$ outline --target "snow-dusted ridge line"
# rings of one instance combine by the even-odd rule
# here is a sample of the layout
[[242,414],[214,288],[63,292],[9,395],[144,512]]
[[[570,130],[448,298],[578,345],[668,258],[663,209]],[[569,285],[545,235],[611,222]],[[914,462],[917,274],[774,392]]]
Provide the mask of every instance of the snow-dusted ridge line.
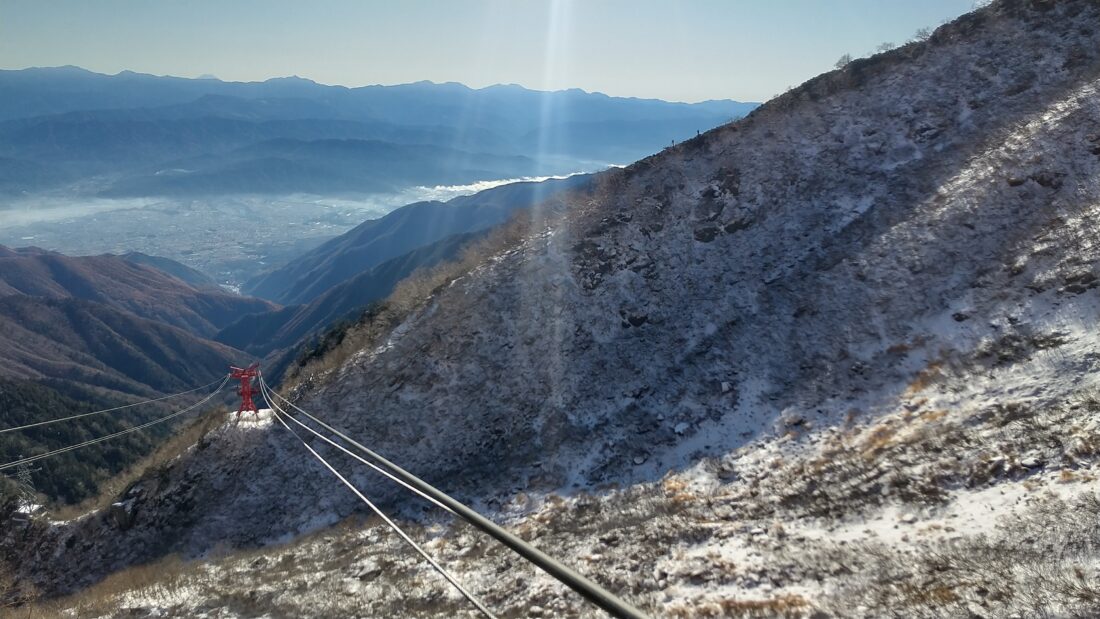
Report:
[[[585,563],[647,611],[672,616],[1033,616],[1091,616],[1100,608],[1059,586],[1094,592],[1100,515],[1089,481],[1097,474],[1100,340],[1095,331],[1100,284],[1093,226],[1100,204],[1100,104],[1091,96],[1100,72],[1100,4],[1083,0],[1052,3],[1004,0],[937,31],[931,40],[817,78],[738,121],[599,179],[588,200],[511,250],[439,291],[385,348],[353,359],[293,398],[450,493],[509,518],[515,528],[566,561]],[[64,562],[43,559],[32,568],[70,589],[87,584],[82,575],[147,560],[165,546],[194,554],[221,542],[244,548],[298,536],[356,513],[355,500],[327,495],[317,468],[276,434],[265,431],[219,435],[141,492],[139,518],[127,531],[94,519],[30,539],[49,549],[78,538]],[[352,554],[355,566],[324,562],[326,554],[362,536],[397,554],[370,526],[297,547],[331,575],[328,594],[363,590],[378,595],[361,614],[402,614],[414,600],[383,593],[399,582],[425,596],[441,591],[409,569],[393,582],[364,567],[384,556]],[[473,554],[488,569],[523,570],[463,529],[427,520],[377,482],[353,474],[349,479],[420,523],[441,560],[460,564]],[[550,617],[584,613],[536,573],[493,585],[469,564],[456,571],[503,614],[538,605]],[[98,564],[107,539],[126,539],[131,553],[108,568]],[[229,559],[226,569],[253,583],[272,572]],[[1008,498],[986,514],[973,507],[1003,491]],[[274,493],[292,498],[275,513],[263,501]],[[448,607],[422,609],[425,616],[450,617]],[[289,603],[272,591],[271,609]]]

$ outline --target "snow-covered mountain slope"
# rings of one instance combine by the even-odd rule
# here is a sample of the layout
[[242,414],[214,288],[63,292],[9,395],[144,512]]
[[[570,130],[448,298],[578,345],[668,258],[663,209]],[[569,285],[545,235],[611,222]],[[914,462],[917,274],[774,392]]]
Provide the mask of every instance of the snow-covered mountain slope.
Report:
[[[972,511],[1005,491],[992,506],[1007,518],[1028,486],[1056,488],[1095,467],[1097,418],[1091,398],[1100,345],[1096,330],[1098,268],[1092,222],[1100,203],[1100,4],[1085,0],[1050,2],[1007,0],[939,28],[932,38],[816,78],[735,122],[619,171],[604,173],[594,193],[436,293],[389,335],[331,371],[309,377],[294,394],[299,403],[428,479],[492,509],[530,499],[523,524],[569,560],[599,552],[589,569],[628,591],[647,609],[684,617],[780,612],[776,606],[736,607],[738,595],[787,600],[785,612],[912,616],[925,609],[882,578],[919,584],[920,560],[894,570],[870,562],[912,542],[893,536],[858,559],[837,543],[929,518],[928,535],[947,545],[950,514],[976,524],[957,535],[971,541],[992,526]],[[96,517],[37,533],[43,548],[75,538],[74,547],[54,558],[45,550],[32,571],[53,574],[61,590],[94,578],[108,544],[128,540],[117,567],[173,551],[200,552],[217,544],[251,545],[333,523],[357,507],[288,437],[272,431],[218,434],[135,494],[136,517],[125,532],[87,538],[106,526]],[[965,612],[985,580],[1012,583],[1011,577],[984,575],[941,595]],[[608,493],[571,512],[546,496],[595,488]],[[541,588],[485,584],[519,606],[532,604]],[[618,527],[643,540],[652,525],[652,545],[608,542],[601,537]],[[1033,531],[1044,532],[1041,511],[1021,513]],[[1026,546],[1041,556],[1048,538],[1036,533]],[[353,478],[374,492],[384,487],[364,472]],[[930,566],[929,591],[946,578]],[[775,545],[775,524],[794,541]]]
[[[788,444],[753,447],[756,457],[705,460],[691,470],[618,492],[537,499],[521,492],[503,507],[513,531],[620,592],[654,617],[860,617],[1093,617],[1097,614],[1094,552],[1083,551],[1100,543],[1100,501],[1092,487],[1100,470],[1094,465],[1068,474],[1052,470],[1032,472],[1024,482],[951,491],[944,502],[869,510],[851,504],[846,516],[811,517],[783,509],[764,516],[756,507],[773,505],[765,492],[780,460],[799,460]],[[27,619],[149,616],[172,617],[450,617],[475,616],[469,604],[380,522],[351,520],[289,543],[188,562],[172,557],[130,569],[77,595],[28,610]],[[583,600],[517,556],[465,526],[430,522],[408,525],[412,534],[500,617],[606,617]],[[883,426],[850,429],[843,438],[855,447]],[[913,468],[882,461],[877,465],[903,475]]]
[[1007,3],[941,28],[927,45],[911,46],[818,78],[740,121],[604,178],[598,196],[440,292],[377,350],[367,350],[305,390],[301,403],[368,437],[400,461],[437,479],[461,478],[477,494],[539,483],[548,489],[651,477],[693,463],[696,452],[721,454],[795,416],[826,420],[888,412],[927,366],[1009,338],[1042,338],[1067,330],[1066,321],[1088,320],[1092,261],[1086,224],[1100,195],[1097,89],[1096,3]]

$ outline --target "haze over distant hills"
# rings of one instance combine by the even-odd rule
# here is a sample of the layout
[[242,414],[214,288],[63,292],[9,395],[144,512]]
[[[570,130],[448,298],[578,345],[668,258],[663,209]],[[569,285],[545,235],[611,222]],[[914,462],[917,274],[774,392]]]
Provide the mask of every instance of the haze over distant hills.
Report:
[[0,171],[0,195],[16,196],[63,188],[81,195],[126,196],[161,195],[185,196],[244,193],[379,193],[416,185],[453,184],[596,169],[610,163],[627,163],[749,112],[756,104],[715,100],[692,104],[609,96],[577,90],[542,92],[507,84],[475,89],[454,83],[419,82],[405,85],[350,88],[324,85],[296,77],[247,83],[121,73],[109,77],[72,66],[0,72]]

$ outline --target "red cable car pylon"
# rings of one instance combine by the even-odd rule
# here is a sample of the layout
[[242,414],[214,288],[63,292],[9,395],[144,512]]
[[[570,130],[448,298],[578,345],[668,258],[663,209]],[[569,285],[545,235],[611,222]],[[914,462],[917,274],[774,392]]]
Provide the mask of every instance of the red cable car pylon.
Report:
[[241,412],[251,410],[254,414],[258,415],[258,410],[252,399],[253,394],[257,392],[252,385],[252,380],[257,377],[259,373],[258,369],[259,363],[257,362],[244,369],[230,366],[230,377],[241,381],[238,393],[241,397],[241,402],[236,415],[236,420],[239,421]]

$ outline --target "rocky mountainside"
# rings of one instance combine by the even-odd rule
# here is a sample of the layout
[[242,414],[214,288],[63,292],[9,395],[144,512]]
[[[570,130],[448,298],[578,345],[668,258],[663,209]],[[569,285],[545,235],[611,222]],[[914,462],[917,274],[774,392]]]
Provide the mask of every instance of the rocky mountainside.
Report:
[[1097,72],[1093,3],[1024,3],[1006,3],[943,28],[926,44],[907,46],[817,78],[739,121],[603,178],[599,196],[445,289],[375,350],[365,350],[332,374],[318,377],[301,392],[303,405],[368,436],[396,458],[439,479],[460,476],[479,488],[506,491],[537,476],[550,488],[643,478],[692,464],[697,452],[721,454],[793,417],[831,419],[874,415],[895,406],[913,378],[953,350],[961,354],[1006,337],[1042,337],[1064,329],[1049,322],[1086,306],[1092,264],[1086,251],[1036,252],[1042,239],[1068,236],[1097,197],[1095,92]]
[[[1100,408],[1097,390],[1099,271],[1093,225],[1100,197],[1100,5],[1090,0],[1002,0],[937,29],[930,39],[852,63],[776,98],[746,117],[623,169],[607,172],[563,214],[534,219],[519,245],[506,245],[475,269],[442,283],[390,333],[349,332],[358,349],[301,378],[294,400],[429,480],[472,501],[657,616],[683,617],[760,616],[1094,616],[1100,609],[1095,574],[1099,501],[1090,483],[1100,471]],[[177,551],[193,556],[221,544],[247,548],[318,529],[356,512],[358,505],[281,429],[263,421],[245,429],[224,428],[126,496],[135,514],[124,529],[103,514],[26,532],[18,586],[70,592],[107,572]],[[457,615],[462,602],[413,563],[368,524],[192,568],[111,594],[142,609],[185,614],[205,608],[197,600],[222,600],[236,617],[253,612]],[[597,616],[594,611],[461,527],[430,522],[416,534],[503,616]],[[415,513],[381,481],[318,444],[368,492]]]

